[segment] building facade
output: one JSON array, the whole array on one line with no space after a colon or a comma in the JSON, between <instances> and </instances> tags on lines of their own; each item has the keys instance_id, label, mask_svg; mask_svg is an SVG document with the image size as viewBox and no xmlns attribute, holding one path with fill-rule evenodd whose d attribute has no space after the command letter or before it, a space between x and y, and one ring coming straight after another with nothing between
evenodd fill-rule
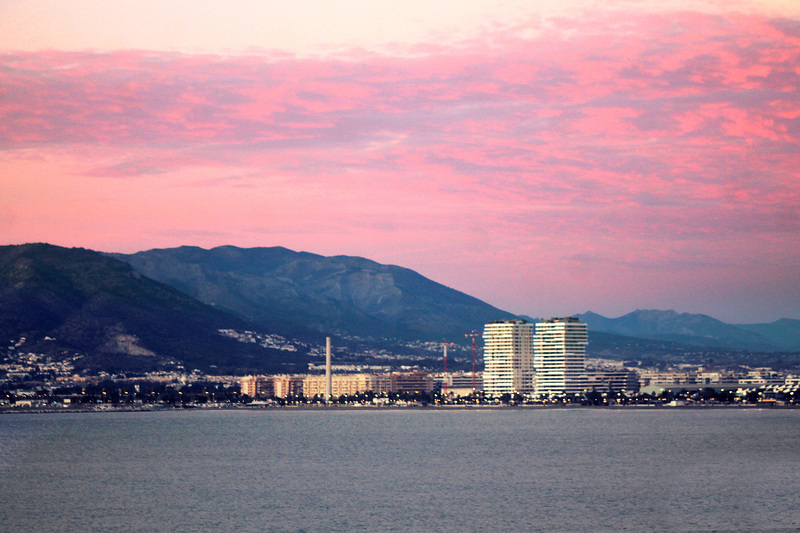
<instances>
[{"instance_id":1,"label":"building facade","mask_svg":"<svg viewBox=\"0 0 800 533\"><path fill-rule=\"evenodd\" d=\"M240 380L241 393L252 398L265 397L270 397L274 395L274 388L272 378L261 376L246 376Z\"/></svg>"},{"instance_id":2,"label":"building facade","mask_svg":"<svg viewBox=\"0 0 800 533\"><path fill-rule=\"evenodd\" d=\"M574 317L547 319L537 323L533 341L534 353L534 366L536 373L535 394L540 395L557 395L583 393L586 387L585 362L585 349L588 342L587 324Z\"/></svg>"},{"instance_id":3,"label":"building facade","mask_svg":"<svg viewBox=\"0 0 800 533\"><path fill-rule=\"evenodd\" d=\"M434 386L436 390L447 393L452 396L468 396L472 394L473 390L477 391L483 390L483 381L482 372L477 372L474 377L471 372L454 372L456 373L438 374L434 374ZM475 388L473 389L473 383L475 384Z\"/></svg>"},{"instance_id":4,"label":"building facade","mask_svg":"<svg viewBox=\"0 0 800 533\"><path fill-rule=\"evenodd\" d=\"M432 376L425 372L419 371L410 371L412 372L396 373L391 374L391 392L407 392L412 393L416 392L425 393L431 393L434 389L434 381Z\"/></svg>"},{"instance_id":5,"label":"building facade","mask_svg":"<svg viewBox=\"0 0 800 533\"><path fill-rule=\"evenodd\" d=\"M534 389L533 342L533 324L521 319L495 321L485 325L483 334L484 344L484 357L483 390L489 395L499 395L507 393L532 393Z\"/></svg>"},{"instance_id":6,"label":"building facade","mask_svg":"<svg viewBox=\"0 0 800 533\"><path fill-rule=\"evenodd\" d=\"M586 388L593 391L612 393L618 392L629 393L637 393L640 388L639 374L634 371L624 369L620 370L605 370L586 372Z\"/></svg>"},{"instance_id":7,"label":"building facade","mask_svg":"<svg viewBox=\"0 0 800 533\"><path fill-rule=\"evenodd\" d=\"M391 390L391 376L382 375L359 373L361 374L336 374L331 377L332 392L331 393L333 398L338 398L341 396L350 396L370 391L376 394L380 394ZM303 391L306 396L311 397L316 395L325 396L327 390L326 375L307 375L303 382Z\"/></svg>"},{"instance_id":8,"label":"building facade","mask_svg":"<svg viewBox=\"0 0 800 533\"><path fill-rule=\"evenodd\" d=\"M284 398L292 396L296 397L304 395L303 386L304 376L277 375L272 377L274 392L275 397Z\"/></svg>"}]
</instances>

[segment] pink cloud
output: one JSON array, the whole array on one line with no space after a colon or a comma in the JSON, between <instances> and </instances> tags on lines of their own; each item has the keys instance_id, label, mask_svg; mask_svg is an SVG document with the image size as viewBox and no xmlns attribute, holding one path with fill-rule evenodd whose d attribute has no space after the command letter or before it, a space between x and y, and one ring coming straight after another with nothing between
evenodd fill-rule
<instances>
[{"instance_id":1,"label":"pink cloud","mask_svg":"<svg viewBox=\"0 0 800 533\"><path fill-rule=\"evenodd\" d=\"M618 295L626 282L630 299L647 296L660 271L747 283L751 264L767 270L774 280L797 279L800 191L800 40L791 21L687 13L607 19L598 16L493 32L455 47L426 44L393 56L354 50L351 56L301 58L286 54L226 56L174 54L150 51L17 53L0 55L0 164L5 210L0 212L0 232L8 241L43 240L114 250L185 244L281 245L324 253L351 253L405 265L513 311L534 313L541 293L556 308L558 289L541 290L542 279L555 286L566 271L572 281L591 280L595 302ZM553 312L586 311L577 290L563 303L578 306Z\"/></svg>"}]
</instances>

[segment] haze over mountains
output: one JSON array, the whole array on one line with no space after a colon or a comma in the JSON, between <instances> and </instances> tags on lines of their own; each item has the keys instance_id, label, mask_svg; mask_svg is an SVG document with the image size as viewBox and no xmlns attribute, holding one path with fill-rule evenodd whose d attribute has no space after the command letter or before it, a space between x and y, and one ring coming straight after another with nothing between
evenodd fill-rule
<instances>
[{"instance_id":1,"label":"haze over mountains","mask_svg":"<svg viewBox=\"0 0 800 533\"><path fill-rule=\"evenodd\" d=\"M26 350L42 353L83 353L83 367L119 369L155 369L171 361L208 372L303 371L308 364L308 345L316 345L327 335L416 340L463 342L465 332L482 329L484 323L514 316L481 301L432 281L408 269L348 256L327 257L280 248L241 248L225 246L208 250L192 247L152 250L126 255L65 248L44 244L0 247L0 341L15 343L25 336ZM612 320L590 312L578 316L590 325L590 355L622 359L677 362L687 352L718 351L707 358L734 362L749 358L757 362L800 363L799 355L765 357L763 352L800 352L800 321L785 319L769 324L729 325L704 315L640 310ZM224 330L252 331L261 337L279 335L287 338L282 348L220 333Z\"/></svg>"}]
</instances>

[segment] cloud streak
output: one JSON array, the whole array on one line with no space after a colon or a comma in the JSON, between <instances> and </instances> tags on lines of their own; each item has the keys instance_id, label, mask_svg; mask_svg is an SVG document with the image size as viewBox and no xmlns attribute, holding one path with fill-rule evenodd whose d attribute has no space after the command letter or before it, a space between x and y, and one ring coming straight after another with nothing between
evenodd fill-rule
<instances>
[{"instance_id":1,"label":"cloud streak","mask_svg":"<svg viewBox=\"0 0 800 533\"><path fill-rule=\"evenodd\" d=\"M797 281L800 226L800 39L794 19L684 12L636 14L597 13L582 19L533 19L489 30L454 44L398 46L395 54L358 49L311 57L282 52L226 55L127 50L103 52L11 52L0 55L0 170L4 170L10 215L0 216L0 225L11 240L67 239L63 232L48 233L44 212L55 194L77 184L84 194L64 198L85 226L98 212L91 202L108 202L120 208L101 213L122 226L132 218L139 237L118 239L83 228L81 245L113 248L173 245L164 235L197 235L198 244L282 245L326 253L352 253L406 265L513 311L566 313L586 310L624 312L650 292L658 271L750 284L751 264L783 283ZM591 281L592 298L542 288L539 279L557 280L564 271ZM792 289L775 312L800 318L800 293ZM661 304L723 316L723 308L703 309L687 295ZM610 301L620 296L619 278L627 279L625 302ZM508 267L519 273L504 279ZM777 288L764 288L772 299Z\"/></svg>"}]
</instances>

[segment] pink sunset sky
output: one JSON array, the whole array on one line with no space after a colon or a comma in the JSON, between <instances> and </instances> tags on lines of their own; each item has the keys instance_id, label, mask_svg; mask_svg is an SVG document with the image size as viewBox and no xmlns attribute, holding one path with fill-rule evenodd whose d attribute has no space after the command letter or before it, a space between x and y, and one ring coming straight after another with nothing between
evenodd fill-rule
<instances>
[{"instance_id":1,"label":"pink sunset sky","mask_svg":"<svg viewBox=\"0 0 800 533\"><path fill-rule=\"evenodd\" d=\"M20 1L0 2L0 244L41 242L123 253L183 245L279 246L326 255L355 255L405 267L508 311L546 317L593 311L613 318L639 308L707 314L728 322L764 322L800 316L800 1L713 0L398 1Z\"/></svg>"}]
</instances>

